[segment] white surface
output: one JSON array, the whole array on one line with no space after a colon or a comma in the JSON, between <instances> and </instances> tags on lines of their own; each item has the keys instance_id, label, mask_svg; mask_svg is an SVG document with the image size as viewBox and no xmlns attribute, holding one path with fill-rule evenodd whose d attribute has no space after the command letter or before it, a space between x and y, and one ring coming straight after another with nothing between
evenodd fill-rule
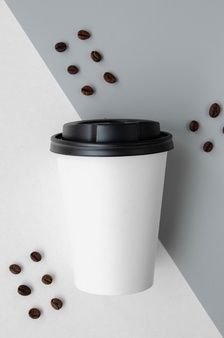
<instances>
[{"instance_id":1,"label":"white surface","mask_svg":"<svg viewBox=\"0 0 224 338\"><path fill-rule=\"evenodd\" d=\"M0 255L1 259L0 270L0 336L6 338L38 338L42 337L67 338L127 338L217 338L221 336L197 300L163 247L159 246L154 286L146 292L131 296L113 297L91 296L74 289L67 253L67 238L64 232L63 220L59 206L60 199L55 165L48 151L50 135L59 131L62 123L78 118L74 111L11 14L2 1L0 1L0 103L1 107L0 120L0 142L1 146L0 179L1 192L0 197ZM35 287L33 294L26 299L16 294L16 287L23 282L28 282ZM54 296L62 296L65 300L65 307L59 313L49 307L49 299ZM27 318L26 311L33 305L40 306L44 312L42 318L36 321ZM29 260L29 252L34 249L40 249L45 255L43 262L36 264ZM8 272L8 265L15 261L24 265L24 272L16 277ZM46 272L54 273L56 280L52 286L44 286L39 282L41 275Z\"/></svg>"},{"instance_id":2,"label":"white surface","mask_svg":"<svg viewBox=\"0 0 224 338\"><path fill-rule=\"evenodd\" d=\"M155 258L157 243L166 161L167 153L163 153L138 156L108 157L85 157L56 155L61 180L62 192L71 242L75 284L79 289L93 294L112 295L130 294L142 291L152 286L153 282Z\"/></svg>"}]
</instances>

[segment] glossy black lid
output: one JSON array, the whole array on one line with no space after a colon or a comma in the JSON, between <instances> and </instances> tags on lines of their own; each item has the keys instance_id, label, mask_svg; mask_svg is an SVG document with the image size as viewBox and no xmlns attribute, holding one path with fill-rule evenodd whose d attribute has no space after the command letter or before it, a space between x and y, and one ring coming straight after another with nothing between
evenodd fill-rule
<instances>
[{"instance_id":1,"label":"glossy black lid","mask_svg":"<svg viewBox=\"0 0 224 338\"><path fill-rule=\"evenodd\" d=\"M62 133L51 136L51 151L60 154L78 156L106 156L129 156L165 152L173 148L172 134L166 132L160 131L160 124L157 122L148 120L128 119L104 119L100 120L87 120L68 123L64 125Z\"/></svg>"}]
</instances>

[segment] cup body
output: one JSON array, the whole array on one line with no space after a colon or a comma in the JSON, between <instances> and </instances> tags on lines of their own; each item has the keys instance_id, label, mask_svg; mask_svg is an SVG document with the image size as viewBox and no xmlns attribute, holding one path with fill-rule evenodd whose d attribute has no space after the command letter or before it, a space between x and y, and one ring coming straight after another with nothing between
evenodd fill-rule
<instances>
[{"instance_id":1,"label":"cup body","mask_svg":"<svg viewBox=\"0 0 224 338\"><path fill-rule=\"evenodd\" d=\"M75 285L79 289L89 293L105 295L116 295L136 293L144 290L152 286L153 282L155 258L157 243L165 172L167 152L133 156L97 157L72 156L56 154L58 165L67 224L70 236L73 267Z\"/></svg>"}]
</instances>

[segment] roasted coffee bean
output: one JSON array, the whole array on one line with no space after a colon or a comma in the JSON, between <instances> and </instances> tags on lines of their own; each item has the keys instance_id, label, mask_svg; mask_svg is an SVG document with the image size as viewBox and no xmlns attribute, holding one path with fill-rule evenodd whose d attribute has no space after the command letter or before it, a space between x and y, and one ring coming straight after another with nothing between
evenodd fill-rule
<instances>
[{"instance_id":1,"label":"roasted coffee bean","mask_svg":"<svg viewBox=\"0 0 224 338\"><path fill-rule=\"evenodd\" d=\"M92 51L91 53L91 57L93 61L98 62L100 62L102 60L102 56L100 52L96 51Z\"/></svg>"},{"instance_id":2,"label":"roasted coffee bean","mask_svg":"<svg viewBox=\"0 0 224 338\"><path fill-rule=\"evenodd\" d=\"M85 30L79 30L77 36L78 34L78 38L82 40L85 40L90 38L91 36L90 32L89 32Z\"/></svg>"},{"instance_id":3,"label":"roasted coffee bean","mask_svg":"<svg viewBox=\"0 0 224 338\"><path fill-rule=\"evenodd\" d=\"M30 287L29 287L26 285L20 285L17 290L19 294L23 296L27 296L31 294L31 290Z\"/></svg>"},{"instance_id":4,"label":"roasted coffee bean","mask_svg":"<svg viewBox=\"0 0 224 338\"><path fill-rule=\"evenodd\" d=\"M205 142L203 146L203 150L206 152L211 152L214 147L213 143L209 141L207 142Z\"/></svg>"},{"instance_id":5,"label":"roasted coffee bean","mask_svg":"<svg viewBox=\"0 0 224 338\"><path fill-rule=\"evenodd\" d=\"M41 261L42 257L40 253L35 251L36 252L32 252L30 255L31 259L36 262L37 262Z\"/></svg>"},{"instance_id":6,"label":"roasted coffee bean","mask_svg":"<svg viewBox=\"0 0 224 338\"><path fill-rule=\"evenodd\" d=\"M94 94L94 90L91 86L87 85L85 85L85 86L81 88L81 91L84 95L89 96L93 94Z\"/></svg>"},{"instance_id":7,"label":"roasted coffee bean","mask_svg":"<svg viewBox=\"0 0 224 338\"><path fill-rule=\"evenodd\" d=\"M18 264L13 264L9 266L9 271L10 269L11 273L15 274L19 274L20 273L22 269L21 268Z\"/></svg>"},{"instance_id":8,"label":"roasted coffee bean","mask_svg":"<svg viewBox=\"0 0 224 338\"><path fill-rule=\"evenodd\" d=\"M56 42L55 49L57 52L64 52L67 48L67 47L66 43L62 42L58 42L57 44Z\"/></svg>"},{"instance_id":9,"label":"roasted coffee bean","mask_svg":"<svg viewBox=\"0 0 224 338\"><path fill-rule=\"evenodd\" d=\"M198 121L194 120L192 120L189 125L189 129L193 132L197 131L199 129L199 125Z\"/></svg>"},{"instance_id":10,"label":"roasted coffee bean","mask_svg":"<svg viewBox=\"0 0 224 338\"><path fill-rule=\"evenodd\" d=\"M209 113L210 117L215 118L218 116L219 116L219 115L221 111L221 107L218 103L214 103L210 106Z\"/></svg>"},{"instance_id":11,"label":"roasted coffee bean","mask_svg":"<svg viewBox=\"0 0 224 338\"><path fill-rule=\"evenodd\" d=\"M33 319L38 319L40 317L41 313L41 311L39 309L35 308L31 308L29 311L29 316Z\"/></svg>"},{"instance_id":12,"label":"roasted coffee bean","mask_svg":"<svg viewBox=\"0 0 224 338\"><path fill-rule=\"evenodd\" d=\"M104 80L107 82L112 84L113 83L117 82L117 78L112 73L108 72L104 73Z\"/></svg>"},{"instance_id":13,"label":"roasted coffee bean","mask_svg":"<svg viewBox=\"0 0 224 338\"><path fill-rule=\"evenodd\" d=\"M41 279L44 284L48 285L52 283L53 279L51 275L47 274L46 274L41 278L43 279Z\"/></svg>"},{"instance_id":14,"label":"roasted coffee bean","mask_svg":"<svg viewBox=\"0 0 224 338\"><path fill-rule=\"evenodd\" d=\"M61 300L57 298L53 298L51 301L51 304L54 309L58 310L62 308L63 304L62 300Z\"/></svg>"},{"instance_id":15,"label":"roasted coffee bean","mask_svg":"<svg viewBox=\"0 0 224 338\"><path fill-rule=\"evenodd\" d=\"M68 73L69 73L73 75L78 73L79 72L79 68L78 67L74 65L70 65L70 67L69 65L67 69Z\"/></svg>"}]
</instances>

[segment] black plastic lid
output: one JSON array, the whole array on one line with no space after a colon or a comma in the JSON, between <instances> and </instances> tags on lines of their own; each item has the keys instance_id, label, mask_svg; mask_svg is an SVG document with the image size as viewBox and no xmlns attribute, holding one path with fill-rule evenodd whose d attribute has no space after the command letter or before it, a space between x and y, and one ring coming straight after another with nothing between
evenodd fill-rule
<instances>
[{"instance_id":1,"label":"black plastic lid","mask_svg":"<svg viewBox=\"0 0 224 338\"><path fill-rule=\"evenodd\" d=\"M52 136L50 149L52 152L66 155L81 156L108 157L106 156L130 156L166 152L173 148L172 134L166 132L160 131L160 124L157 122L148 120L128 119L103 119L101 120L87 120L68 123L63 126L63 132Z\"/></svg>"}]
</instances>

